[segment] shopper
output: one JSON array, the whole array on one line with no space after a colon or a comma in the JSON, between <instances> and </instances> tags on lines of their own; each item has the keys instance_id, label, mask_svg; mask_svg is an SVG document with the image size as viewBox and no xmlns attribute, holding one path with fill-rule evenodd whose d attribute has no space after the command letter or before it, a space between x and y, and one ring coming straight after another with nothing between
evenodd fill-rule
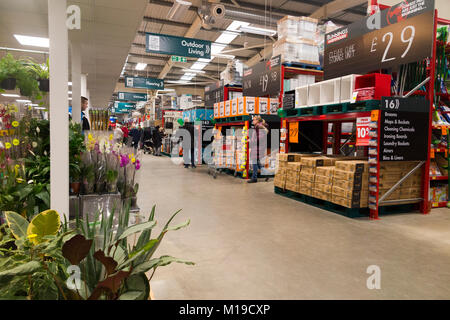
<instances>
[{"instance_id":1,"label":"shopper","mask_svg":"<svg viewBox=\"0 0 450 320\"><path fill-rule=\"evenodd\" d=\"M123 142L126 146L128 139L129 135L129 131L126 125L124 125L121 127L123 134Z\"/></svg>"},{"instance_id":2,"label":"shopper","mask_svg":"<svg viewBox=\"0 0 450 320\"><path fill-rule=\"evenodd\" d=\"M131 137L132 141L132 146L134 149L135 153L137 153L140 140L141 140L141 130L140 132L136 125L133 125L133 128L130 130L129 135Z\"/></svg>"},{"instance_id":3,"label":"shopper","mask_svg":"<svg viewBox=\"0 0 450 320\"><path fill-rule=\"evenodd\" d=\"M159 126L156 126L153 135L153 142L155 150L155 156L161 156L162 137L161 133L160 128Z\"/></svg>"},{"instance_id":4,"label":"shopper","mask_svg":"<svg viewBox=\"0 0 450 320\"><path fill-rule=\"evenodd\" d=\"M248 183L256 183L257 181L258 170L261 168L260 157L264 156L266 151L265 145L267 144L267 139L268 127L264 120L259 116L254 116L252 123L255 129L251 130L250 147L250 163L252 166L252 176Z\"/></svg>"},{"instance_id":5,"label":"shopper","mask_svg":"<svg viewBox=\"0 0 450 320\"><path fill-rule=\"evenodd\" d=\"M189 123L186 123L182 128L186 130L189 135L189 139L190 143L189 149L184 143L183 146L183 156L185 169L189 167L189 162L192 167L192 168L196 168L195 161L195 156L194 158L195 150L194 146L195 142L194 135L195 135L194 128L193 124Z\"/></svg>"},{"instance_id":6,"label":"shopper","mask_svg":"<svg viewBox=\"0 0 450 320\"><path fill-rule=\"evenodd\" d=\"M123 130L122 132L120 124L117 123L116 127L113 133L114 144L121 143L122 143L123 139Z\"/></svg>"},{"instance_id":7,"label":"shopper","mask_svg":"<svg viewBox=\"0 0 450 320\"><path fill-rule=\"evenodd\" d=\"M90 130L90 125L89 121L86 116L85 112L88 107L88 99L85 97L81 96L81 101L82 119L82 129L83 131Z\"/></svg>"}]
</instances>

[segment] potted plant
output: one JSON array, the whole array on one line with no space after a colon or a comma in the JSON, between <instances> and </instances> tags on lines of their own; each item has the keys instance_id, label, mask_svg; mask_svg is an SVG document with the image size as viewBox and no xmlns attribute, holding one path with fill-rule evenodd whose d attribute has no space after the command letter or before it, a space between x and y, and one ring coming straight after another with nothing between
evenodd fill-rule
<instances>
[{"instance_id":1,"label":"potted plant","mask_svg":"<svg viewBox=\"0 0 450 320\"><path fill-rule=\"evenodd\" d=\"M81 172L80 167L78 163L70 162L69 164L70 184L70 193L74 195L78 195L80 191L81 184L80 179L80 174Z\"/></svg>"},{"instance_id":2,"label":"potted plant","mask_svg":"<svg viewBox=\"0 0 450 320\"><path fill-rule=\"evenodd\" d=\"M82 165L82 179L84 194L90 194L94 193L95 175L94 171L94 167L92 164Z\"/></svg>"},{"instance_id":3,"label":"potted plant","mask_svg":"<svg viewBox=\"0 0 450 320\"><path fill-rule=\"evenodd\" d=\"M0 61L0 87L6 90L13 90L16 88L17 78L18 73L21 67L20 61L15 60L11 53L7 53Z\"/></svg>"},{"instance_id":4,"label":"potted plant","mask_svg":"<svg viewBox=\"0 0 450 320\"><path fill-rule=\"evenodd\" d=\"M107 191L111 193L117 193L118 187L117 188L118 176L118 171L116 170L108 169L106 173Z\"/></svg>"},{"instance_id":5,"label":"potted plant","mask_svg":"<svg viewBox=\"0 0 450 320\"><path fill-rule=\"evenodd\" d=\"M43 64L38 64L31 61L30 62L28 67L31 72L34 76L34 78L38 81L39 85L39 90L43 91L44 92L49 92L49 59L47 58L45 63Z\"/></svg>"}]
</instances>

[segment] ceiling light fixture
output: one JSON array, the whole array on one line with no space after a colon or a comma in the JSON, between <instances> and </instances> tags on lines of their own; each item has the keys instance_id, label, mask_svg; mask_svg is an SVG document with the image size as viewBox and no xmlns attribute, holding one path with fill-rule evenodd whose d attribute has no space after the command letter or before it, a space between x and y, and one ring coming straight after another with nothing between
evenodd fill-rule
<instances>
[{"instance_id":1,"label":"ceiling light fixture","mask_svg":"<svg viewBox=\"0 0 450 320\"><path fill-rule=\"evenodd\" d=\"M68 82L68 85L71 86L72 86L72 82Z\"/></svg>"},{"instance_id":2,"label":"ceiling light fixture","mask_svg":"<svg viewBox=\"0 0 450 320\"><path fill-rule=\"evenodd\" d=\"M135 67L135 70L139 70L141 71L145 69L147 65L146 63L137 63Z\"/></svg>"},{"instance_id":3,"label":"ceiling light fixture","mask_svg":"<svg viewBox=\"0 0 450 320\"><path fill-rule=\"evenodd\" d=\"M187 1L179 0L175 0L173 5L169 11L167 15L167 19L170 20L180 20L180 18L184 17L187 11L192 4L191 2Z\"/></svg>"},{"instance_id":4,"label":"ceiling light fixture","mask_svg":"<svg viewBox=\"0 0 450 320\"><path fill-rule=\"evenodd\" d=\"M20 95L16 94L2 94L2 96L9 97L20 97Z\"/></svg>"},{"instance_id":5,"label":"ceiling light fixture","mask_svg":"<svg viewBox=\"0 0 450 320\"><path fill-rule=\"evenodd\" d=\"M239 31L241 31L247 33L262 35L267 36L272 36L276 35L277 31L272 29L260 28L261 27L248 26L242 25L241 27L240 25Z\"/></svg>"},{"instance_id":6,"label":"ceiling light fixture","mask_svg":"<svg viewBox=\"0 0 450 320\"><path fill-rule=\"evenodd\" d=\"M205 71L197 69L183 69L184 72L189 73L202 73L202 74L206 73Z\"/></svg>"},{"instance_id":7,"label":"ceiling light fixture","mask_svg":"<svg viewBox=\"0 0 450 320\"><path fill-rule=\"evenodd\" d=\"M45 47L49 48L49 38L38 37L21 35L14 34L14 36L21 45L32 46L41 47Z\"/></svg>"},{"instance_id":8,"label":"ceiling light fixture","mask_svg":"<svg viewBox=\"0 0 450 320\"><path fill-rule=\"evenodd\" d=\"M32 101L31 100L17 99L16 102L23 103L31 103Z\"/></svg>"}]
</instances>

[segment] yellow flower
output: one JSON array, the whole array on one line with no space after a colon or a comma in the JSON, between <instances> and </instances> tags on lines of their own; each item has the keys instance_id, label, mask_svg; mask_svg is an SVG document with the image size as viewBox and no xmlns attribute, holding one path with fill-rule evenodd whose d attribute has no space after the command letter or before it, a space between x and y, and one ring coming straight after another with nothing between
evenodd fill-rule
<instances>
[{"instance_id":1,"label":"yellow flower","mask_svg":"<svg viewBox=\"0 0 450 320\"><path fill-rule=\"evenodd\" d=\"M113 139L113 134L110 134L109 139L111 142Z\"/></svg>"},{"instance_id":2,"label":"yellow flower","mask_svg":"<svg viewBox=\"0 0 450 320\"><path fill-rule=\"evenodd\" d=\"M19 184L24 182L24 179L20 178L16 178L16 182L19 183Z\"/></svg>"},{"instance_id":3,"label":"yellow flower","mask_svg":"<svg viewBox=\"0 0 450 320\"><path fill-rule=\"evenodd\" d=\"M5 148L8 149L12 148L11 147L11 144L8 142L5 143Z\"/></svg>"},{"instance_id":4,"label":"yellow flower","mask_svg":"<svg viewBox=\"0 0 450 320\"><path fill-rule=\"evenodd\" d=\"M13 121L12 124L13 127L18 127L19 126L19 122L17 121Z\"/></svg>"},{"instance_id":5,"label":"yellow flower","mask_svg":"<svg viewBox=\"0 0 450 320\"><path fill-rule=\"evenodd\" d=\"M135 157L132 157L131 162L134 163L135 163L136 160Z\"/></svg>"},{"instance_id":6,"label":"yellow flower","mask_svg":"<svg viewBox=\"0 0 450 320\"><path fill-rule=\"evenodd\" d=\"M93 137L91 133L88 134L88 139L91 140L93 140Z\"/></svg>"},{"instance_id":7,"label":"yellow flower","mask_svg":"<svg viewBox=\"0 0 450 320\"><path fill-rule=\"evenodd\" d=\"M20 142L18 139L14 139L13 141L13 145L16 146L18 146Z\"/></svg>"}]
</instances>

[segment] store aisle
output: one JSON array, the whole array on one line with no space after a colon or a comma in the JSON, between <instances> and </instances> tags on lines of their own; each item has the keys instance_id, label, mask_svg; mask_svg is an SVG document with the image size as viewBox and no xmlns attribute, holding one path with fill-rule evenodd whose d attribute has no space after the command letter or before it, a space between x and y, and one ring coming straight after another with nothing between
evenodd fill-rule
<instances>
[{"instance_id":1,"label":"store aisle","mask_svg":"<svg viewBox=\"0 0 450 320\"><path fill-rule=\"evenodd\" d=\"M273 194L273 182L249 184L240 179L220 174L216 180L207 174L206 168L189 169L173 164L169 158L144 155L142 160L141 183L138 200L142 212L148 214L153 204L157 204L156 216L159 223L158 231L172 213L180 208L184 209L174 222L181 222L190 217L191 225L185 229L168 233L156 255L169 255L196 262L195 266L176 264L159 268L151 283L155 299L400 299L450 299L450 236L447 231L450 227L450 211L446 209L434 209L431 215L409 214L384 217L379 222L366 219L350 219ZM369 275L365 271L370 264L381 267L381 290L367 290L366 282Z\"/></svg>"}]
</instances>

